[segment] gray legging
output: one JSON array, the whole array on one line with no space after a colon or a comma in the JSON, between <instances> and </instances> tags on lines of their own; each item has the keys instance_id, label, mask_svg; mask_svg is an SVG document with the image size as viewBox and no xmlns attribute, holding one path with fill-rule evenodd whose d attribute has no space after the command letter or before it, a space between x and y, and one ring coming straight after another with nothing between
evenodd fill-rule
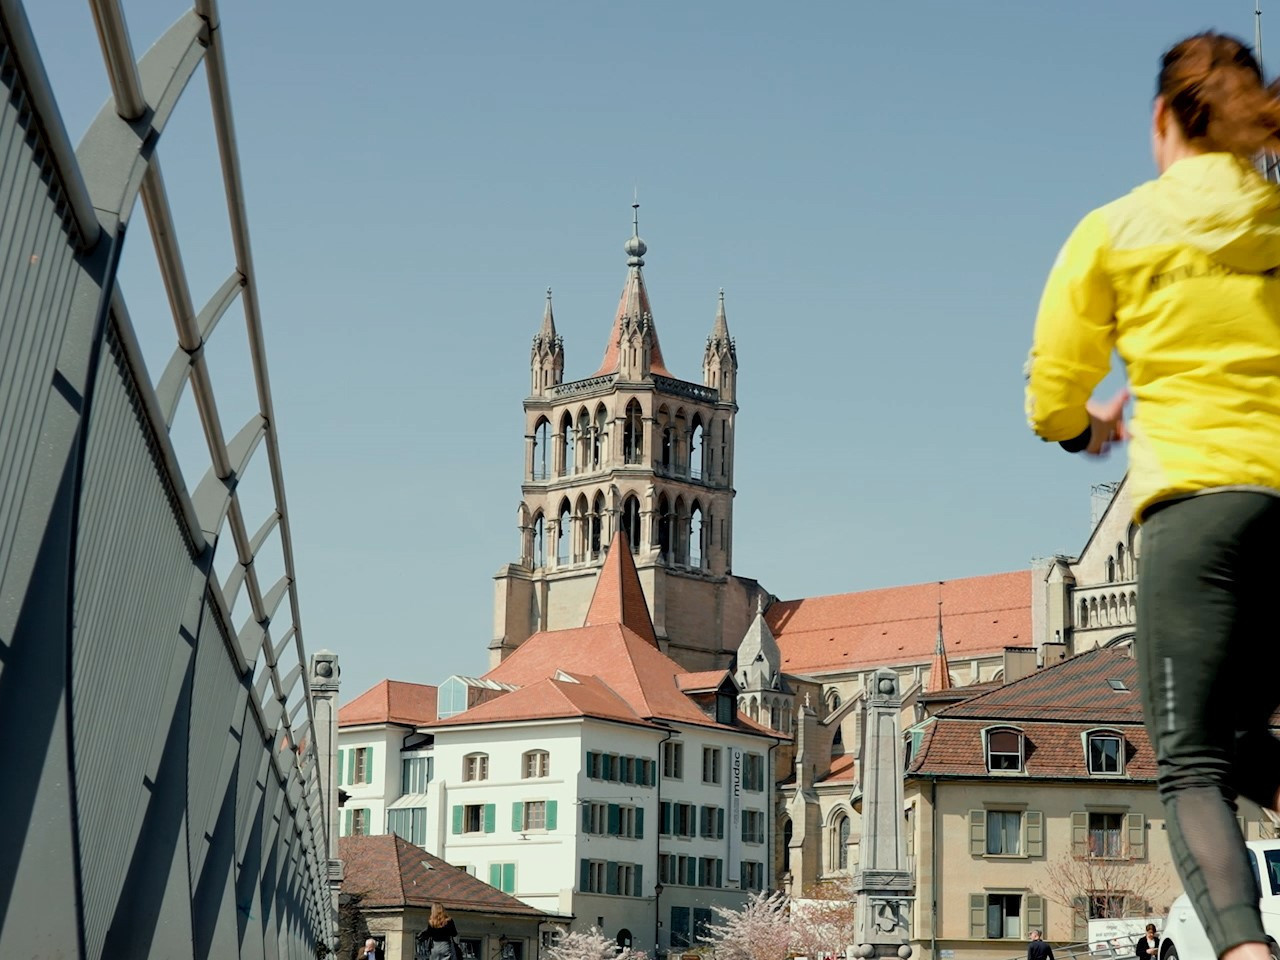
<instances>
[{"instance_id":1,"label":"gray legging","mask_svg":"<svg viewBox=\"0 0 1280 960\"><path fill-rule=\"evenodd\" d=\"M1271 610L1280 587L1280 496L1244 491L1221 491L1157 505L1149 511L1143 527L1136 641L1146 725L1157 759L1159 792L1165 810L1171 848L1178 872L1217 955L1239 943L1267 941L1258 908L1259 890L1235 816L1237 795L1272 808L1280 781L1280 745L1268 725L1280 699L1280 654Z\"/></svg>"}]
</instances>

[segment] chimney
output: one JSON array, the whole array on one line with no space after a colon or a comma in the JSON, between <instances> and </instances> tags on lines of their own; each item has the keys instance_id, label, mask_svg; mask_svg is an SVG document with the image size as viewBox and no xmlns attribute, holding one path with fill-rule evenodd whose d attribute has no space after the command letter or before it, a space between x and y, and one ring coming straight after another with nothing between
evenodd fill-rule
<instances>
[{"instance_id":1,"label":"chimney","mask_svg":"<svg viewBox=\"0 0 1280 960\"><path fill-rule=\"evenodd\" d=\"M1067 659L1067 644L1059 640L1052 642L1043 644L1041 648L1042 654L1042 667L1048 667Z\"/></svg>"},{"instance_id":2,"label":"chimney","mask_svg":"<svg viewBox=\"0 0 1280 960\"><path fill-rule=\"evenodd\" d=\"M1037 652L1035 647L1005 647L1003 652L1004 670L1004 683L1010 683L1030 675L1037 670Z\"/></svg>"}]
</instances>

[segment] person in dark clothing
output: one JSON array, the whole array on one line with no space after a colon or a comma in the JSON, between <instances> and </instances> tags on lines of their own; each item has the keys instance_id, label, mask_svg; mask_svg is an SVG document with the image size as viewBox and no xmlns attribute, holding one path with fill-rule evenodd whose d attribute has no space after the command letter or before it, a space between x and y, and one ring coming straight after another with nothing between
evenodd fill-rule
<instances>
[{"instance_id":1,"label":"person in dark clothing","mask_svg":"<svg viewBox=\"0 0 1280 960\"><path fill-rule=\"evenodd\" d=\"M418 935L419 955L425 954L428 960L461 960L461 951L456 939L458 935L455 923L440 903L436 901L433 905L427 928Z\"/></svg>"},{"instance_id":2,"label":"person in dark clothing","mask_svg":"<svg viewBox=\"0 0 1280 960\"><path fill-rule=\"evenodd\" d=\"M1145 929L1145 935L1135 943L1135 960L1157 960L1158 956L1159 938L1154 924L1148 923Z\"/></svg>"},{"instance_id":3,"label":"person in dark clothing","mask_svg":"<svg viewBox=\"0 0 1280 960\"><path fill-rule=\"evenodd\" d=\"M1051 946L1042 939L1042 933L1039 929L1031 931L1027 954L1027 960L1055 960Z\"/></svg>"}]
</instances>

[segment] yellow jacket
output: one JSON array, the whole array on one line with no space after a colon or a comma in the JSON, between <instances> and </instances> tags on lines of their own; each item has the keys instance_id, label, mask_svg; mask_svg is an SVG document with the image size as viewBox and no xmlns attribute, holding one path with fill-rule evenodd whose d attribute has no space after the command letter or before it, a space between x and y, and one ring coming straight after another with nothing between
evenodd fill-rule
<instances>
[{"instance_id":1,"label":"yellow jacket","mask_svg":"<svg viewBox=\"0 0 1280 960\"><path fill-rule=\"evenodd\" d=\"M1108 371L1113 347L1124 361L1136 406L1131 424L1129 483L1138 517L1155 501L1208 489L1245 486L1280 489L1280 189L1263 179L1251 166L1227 153L1211 153L1178 160L1159 178L1088 214L1071 234L1052 269L1041 300L1027 372L1026 410L1032 430L1048 441L1077 438L1089 425L1085 402Z\"/></svg>"}]
</instances>

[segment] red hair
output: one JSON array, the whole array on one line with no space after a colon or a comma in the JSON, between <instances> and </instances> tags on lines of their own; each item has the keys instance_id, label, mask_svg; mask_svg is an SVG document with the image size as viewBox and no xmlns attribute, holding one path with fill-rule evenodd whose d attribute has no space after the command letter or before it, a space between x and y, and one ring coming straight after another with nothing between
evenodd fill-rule
<instances>
[{"instance_id":1,"label":"red hair","mask_svg":"<svg viewBox=\"0 0 1280 960\"><path fill-rule=\"evenodd\" d=\"M1168 50L1163 56L1157 92L1167 103L1189 143L1211 151L1224 151L1248 158L1263 150L1280 148L1280 91L1275 84L1265 86L1261 70L1250 49L1236 38L1212 32L1206 32L1186 38Z\"/></svg>"}]
</instances>

